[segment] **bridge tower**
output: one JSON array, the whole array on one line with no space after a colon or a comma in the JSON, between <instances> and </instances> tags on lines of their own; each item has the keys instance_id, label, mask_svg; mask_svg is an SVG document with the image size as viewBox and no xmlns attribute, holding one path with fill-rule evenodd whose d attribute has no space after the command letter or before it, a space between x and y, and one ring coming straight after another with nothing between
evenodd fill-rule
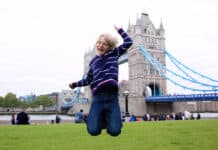
<instances>
[{"instance_id":1,"label":"bridge tower","mask_svg":"<svg viewBox=\"0 0 218 150\"><path fill-rule=\"evenodd\" d=\"M87 73L89 69L89 64L93 57L95 57L96 53L96 49L94 45L93 48L86 52L84 56L84 74L88 74ZM87 99L88 97L88 101L91 101L91 91L89 86L85 86L84 89L84 94Z\"/></svg>"},{"instance_id":2,"label":"bridge tower","mask_svg":"<svg viewBox=\"0 0 218 150\"><path fill-rule=\"evenodd\" d=\"M129 112L138 115L142 115L149 111L151 113L156 112L160 112L164 109L169 109L170 105L163 106L167 104L159 104L155 103L155 104L145 102L145 96L158 96L167 94L167 84L166 80L158 74L147 60L143 56L139 49L139 45L143 46L154 58L164 65L166 65L166 58L163 50L165 49L165 30L161 21L159 28L157 30L151 21L148 14L142 13L140 17L136 19L136 24L134 25L129 24L127 32L134 42L133 46L128 50L128 55L129 77L128 87L129 93Z\"/></svg>"}]
</instances>

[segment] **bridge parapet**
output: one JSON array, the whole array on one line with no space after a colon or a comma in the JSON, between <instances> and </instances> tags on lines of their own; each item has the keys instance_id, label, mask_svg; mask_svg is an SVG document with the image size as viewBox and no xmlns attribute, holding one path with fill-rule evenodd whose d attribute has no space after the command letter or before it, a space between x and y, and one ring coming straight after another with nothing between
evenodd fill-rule
<instances>
[{"instance_id":1,"label":"bridge parapet","mask_svg":"<svg viewBox=\"0 0 218 150\"><path fill-rule=\"evenodd\" d=\"M150 96L145 98L145 101L148 102L169 102L186 101L218 101L218 93L206 93L204 94L194 94L184 95L186 94L179 95L175 95L159 96Z\"/></svg>"}]
</instances>

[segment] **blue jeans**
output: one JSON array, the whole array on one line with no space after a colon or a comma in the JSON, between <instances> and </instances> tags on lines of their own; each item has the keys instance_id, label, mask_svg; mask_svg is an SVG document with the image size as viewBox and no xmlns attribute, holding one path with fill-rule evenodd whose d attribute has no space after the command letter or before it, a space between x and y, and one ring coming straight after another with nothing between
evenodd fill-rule
<instances>
[{"instance_id":1,"label":"blue jeans","mask_svg":"<svg viewBox=\"0 0 218 150\"><path fill-rule=\"evenodd\" d=\"M105 120L105 126L107 130L107 133L111 135L112 136L118 136L121 132L122 125L120 108L117 94L105 93L99 93L95 95L93 95L93 97L92 102L87 120L87 129L89 134L95 136L100 134L103 127L103 123Z\"/></svg>"}]
</instances>

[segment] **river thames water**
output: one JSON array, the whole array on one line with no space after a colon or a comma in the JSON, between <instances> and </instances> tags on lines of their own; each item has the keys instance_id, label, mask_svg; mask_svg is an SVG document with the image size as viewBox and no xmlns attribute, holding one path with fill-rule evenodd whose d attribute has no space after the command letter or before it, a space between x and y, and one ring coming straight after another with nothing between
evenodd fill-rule
<instances>
[{"instance_id":1,"label":"river thames water","mask_svg":"<svg viewBox=\"0 0 218 150\"><path fill-rule=\"evenodd\" d=\"M55 116L57 115L54 114L52 115L29 115L30 119L30 122L32 119L32 121L36 120L35 121L39 120L43 121L44 120L50 121L51 120L55 120ZM218 118L218 113L200 113L202 119ZM72 122L74 121L74 117L72 116L63 115L59 115L61 118L61 120L66 121L72 121ZM0 121L9 121L11 120L11 116L9 115L0 115ZM195 113L193 113L193 116L195 117L198 115Z\"/></svg>"},{"instance_id":2,"label":"river thames water","mask_svg":"<svg viewBox=\"0 0 218 150\"><path fill-rule=\"evenodd\" d=\"M30 121L30 123L41 123L39 124L43 123L44 125L44 123L49 124L51 123L51 120L55 120L56 116L55 114L53 115L29 115ZM72 116L63 115L59 115L61 119L61 122L64 123L74 123L74 117ZM0 124L6 124L10 123L11 119L11 116L9 115L0 115Z\"/></svg>"}]
</instances>

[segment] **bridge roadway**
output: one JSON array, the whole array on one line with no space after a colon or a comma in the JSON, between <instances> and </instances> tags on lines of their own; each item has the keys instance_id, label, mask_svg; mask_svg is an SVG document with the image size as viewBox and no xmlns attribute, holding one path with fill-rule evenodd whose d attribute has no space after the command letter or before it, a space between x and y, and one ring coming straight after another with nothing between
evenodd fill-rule
<instances>
[{"instance_id":1,"label":"bridge roadway","mask_svg":"<svg viewBox=\"0 0 218 150\"><path fill-rule=\"evenodd\" d=\"M123 53L125 54L121 55L118 61L119 65L123 64L127 62L128 62L128 57L127 53Z\"/></svg>"},{"instance_id":2,"label":"bridge roadway","mask_svg":"<svg viewBox=\"0 0 218 150\"><path fill-rule=\"evenodd\" d=\"M172 102L189 101L218 101L218 93L207 93L205 94L194 94L184 95L186 94L182 95L175 95L159 96L153 96L145 97L145 101L148 102Z\"/></svg>"}]
</instances>

